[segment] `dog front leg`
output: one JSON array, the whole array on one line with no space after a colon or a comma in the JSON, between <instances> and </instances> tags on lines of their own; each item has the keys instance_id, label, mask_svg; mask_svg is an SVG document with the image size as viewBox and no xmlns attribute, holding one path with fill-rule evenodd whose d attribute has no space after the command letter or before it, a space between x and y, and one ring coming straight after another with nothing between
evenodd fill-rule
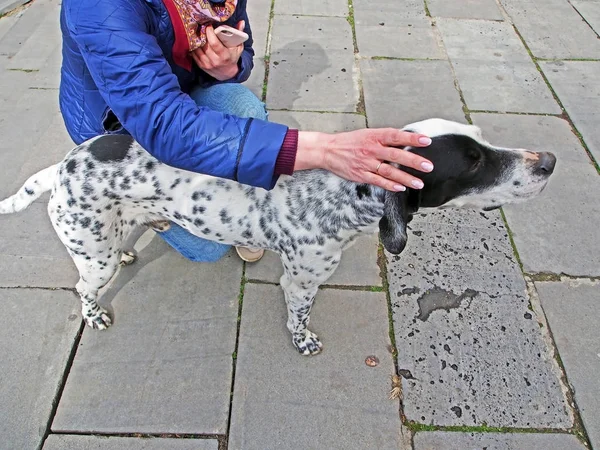
<instances>
[{"instance_id":1,"label":"dog front leg","mask_svg":"<svg viewBox=\"0 0 600 450\"><path fill-rule=\"evenodd\" d=\"M292 343L301 354L306 355L314 355L321 351L322 345L316 334L307 329L310 319L310 313L318 287L312 287L308 289L304 289L296 284L285 275L281 279L281 285L284 291L288 312L287 328L292 333Z\"/></svg>"},{"instance_id":2,"label":"dog front leg","mask_svg":"<svg viewBox=\"0 0 600 450\"><path fill-rule=\"evenodd\" d=\"M281 255L284 268L284 273L280 279L280 283L284 292L288 311L288 317L287 326L292 335L292 343L302 355L313 355L319 353L322 348L322 344L316 334L307 329L310 319L310 314L319 286L331 276L339 264L341 252L334 253L321 251L311 252L305 249L302 257L294 257L295 261L291 261L289 255ZM325 252L330 256L322 256Z\"/></svg>"}]
</instances>

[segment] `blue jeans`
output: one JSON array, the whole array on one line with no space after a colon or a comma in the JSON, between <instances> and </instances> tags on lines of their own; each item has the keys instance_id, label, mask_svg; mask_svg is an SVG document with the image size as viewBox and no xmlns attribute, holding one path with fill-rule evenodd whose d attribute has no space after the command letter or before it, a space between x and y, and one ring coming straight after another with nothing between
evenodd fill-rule
<instances>
[{"instance_id":1,"label":"blue jeans","mask_svg":"<svg viewBox=\"0 0 600 450\"><path fill-rule=\"evenodd\" d=\"M196 88L189 94L199 106L207 107L213 110L241 117L251 117L267 121L268 115L265 106L250 90L241 84L223 83L204 88ZM164 232L158 233L167 243L187 259L197 262L216 262L225 255L231 246L197 237L175 223L171 222L171 228Z\"/></svg>"}]
</instances>

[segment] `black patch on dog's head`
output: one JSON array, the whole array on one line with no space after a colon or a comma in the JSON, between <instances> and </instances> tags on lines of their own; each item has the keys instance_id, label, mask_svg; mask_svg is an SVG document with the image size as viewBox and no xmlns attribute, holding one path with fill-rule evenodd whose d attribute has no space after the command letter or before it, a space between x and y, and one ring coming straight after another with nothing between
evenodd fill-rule
<instances>
[{"instance_id":1,"label":"black patch on dog's head","mask_svg":"<svg viewBox=\"0 0 600 450\"><path fill-rule=\"evenodd\" d=\"M466 135L459 135L452 134L433 137L430 147L410 148L410 151L430 160L434 166L434 170L428 174L404 167L400 168L423 180L425 186L421 191L421 207L435 207L440 206L455 198L469 193L484 191L498 184L502 179L504 173L511 170L516 164L519 157L516 153L498 151L485 145Z\"/></svg>"},{"instance_id":2,"label":"black patch on dog's head","mask_svg":"<svg viewBox=\"0 0 600 450\"><path fill-rule=\"evenodd\" d=\"M406 227L415 212L422 207L438 207L457 197L473 192L485 190L497 184L501 179L504 171L509 171L516 164L518 156L509 152L499 152L479 142L468 136L451 134L434 137L430 146L410 149L408 150L430 160L434 166L434 171L426 173L402 166L402 170L423 180L424 188L420 190L408 189L404 192L386 192L384 203L384 214L379 224L381 238L385 248L392 254L399 254L405 248L407 241Z\"/></svg>"},{"instance_id":3,"label":"black patch on dog's head","mask_svg":"<svg viewBox=\"0 0 600 450\"><path fill-rule=\"evenodd\" d=\"M91 155L97 160L101 162L114 161L122 161L127 155L130 148L134 141L133 137L126 135L104 135L92 142L88 149Z\"/></svg>"}]
</instances>

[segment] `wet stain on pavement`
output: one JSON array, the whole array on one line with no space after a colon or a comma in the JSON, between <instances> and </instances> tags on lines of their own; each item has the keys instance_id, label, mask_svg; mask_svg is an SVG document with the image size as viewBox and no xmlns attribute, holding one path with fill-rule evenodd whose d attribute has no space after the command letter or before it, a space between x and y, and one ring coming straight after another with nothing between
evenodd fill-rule
<instances>
[{"instance_id":1,"label":"wet stain on pavement","mask_svg":"<svg viewBox=\"0 0 600 450\"><path fill-rule=\"evenodd\" d=\"M457 295L449 291L436 287L424 293L418 300L419 310L418 320L426 321L433 311L443 309L449 312L450 309L454 309L459 307L464 299L472 300L479 292L472 289L468 289L460 295Z\"/></svg>"}]
</instances>

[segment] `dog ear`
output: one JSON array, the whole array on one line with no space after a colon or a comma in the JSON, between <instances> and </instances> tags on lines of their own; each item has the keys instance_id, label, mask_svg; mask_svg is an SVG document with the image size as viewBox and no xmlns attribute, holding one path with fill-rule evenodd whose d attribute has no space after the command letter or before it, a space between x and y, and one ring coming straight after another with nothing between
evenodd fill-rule
<instances>
[{"instance_id":1,"label":"dog ear","mask_svg":"<svg viewBox=\"0 0 600 450\"><path fill-rule=\"evenodd\" d=\"M385 248L389 252L393 254L400 254L404 249L406 245L408 237L406 228L408 223L412 220L413 215L419 208L421 197L421 190L406 189L408 191L395 193L387 191L384 202L384 214L379 223L380 237Z\"/></svg>"}]
</instances>

